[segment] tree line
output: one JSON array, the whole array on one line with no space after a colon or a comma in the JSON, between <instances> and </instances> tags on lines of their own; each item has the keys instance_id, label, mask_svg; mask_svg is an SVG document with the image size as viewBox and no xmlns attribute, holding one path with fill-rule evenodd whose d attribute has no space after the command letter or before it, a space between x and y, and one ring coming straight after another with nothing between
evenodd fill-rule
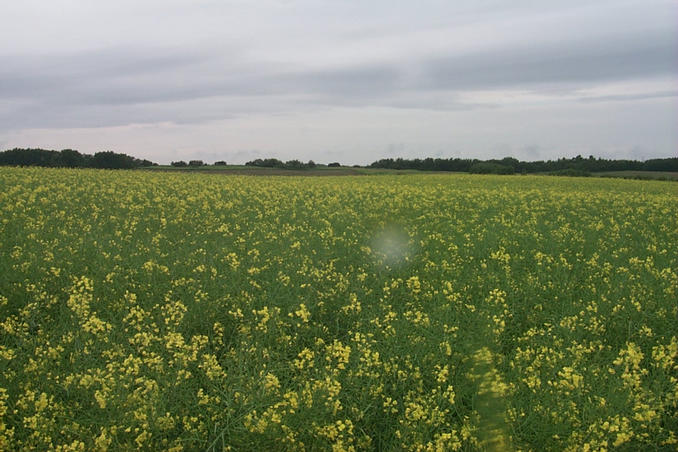
<instances>
[{"instance_id":1,"label":"tree line","mask_svg":"<svg viewBox=\"0 0 678 452\"><path fill-rule=\"evenodd\" d=\"M589 157L585 158L579 155L573 158L560 158L556 160L540 161L520 161L512 157L486 160L451 158L433 158L417 159L389 158L376 161L368 166L372 168L403 169L413 169L427 171L444 171L478 173L504 174L525 173L546 173L570 175L585 175L589 173L609 171L661 171L678 172L678 158L670 158L652 159L643 161L633 160L618 160Z\"/></svg>"},{"instance_id":2,"label":"tree line","mask_svg":"<svg viewBox=\"0 0 678 452\"><path fill-rule=\"evenodd\" d=\"M126 154L109 151L98 152L93 155L81 153L77 150L65 149L60 151L40 149L25 149L16 148L0 152L0 166L31 166L54 167L85 168L129 169L147 166L153 166L157 164L148 160L135 158Z\"/></svg>"},{"instance_id":3,"label":"tree line","mask_svg":"<svg viewBox=\"0 0 678 452\"><path fill-rule=\"evenodd\" d=\"M391 158L381 159L372 163L367 167L402 170L407 169L431 171L503 174L528 173L543 173L569 175L586 175L597 172L614 171L655 171L678 172L678 157L653 159L642 161L636 160L595 158L591 156L584 158L579 155L573 158L560 158L556 160L538 161L521 161L512 157L486 160L453 158L431 158L417 159ZM0 166L30 166L88 168L129 169L147 166L158 166L154 162L111 151L98 152L93 155L81 153L76 150L66 149L60 151L28 148L26 149L16 148L0 152ZM318 165L312 160L305 162L294 160L282 161L275 158L258 159L246 162L247 166L265 167L285 169L312 169ZM183 161L171 162L172 166L177 167L206 165L202 160L192 160L187 163ZM341 166L337 161L326 165L330 167ZM225 161L214 162L214 166L226 165Z\"/></svg>"},{"instance_id":4,"label":"tree line","mask_svg":"<svg viewBox=\"0 0 678 452\"><path fill-rule=\"evenodd\" d=\"M311 169L316 167L317 165L313 160L309 160L309 161L305 163L295 159L284 162L278 159L274 158L269 158L265 159L256 159L245 163L246 166L269 167L273 168L288 169ZM331 164L327 166L333 166Z\"/></svg>"},{"instance_id":5,"label":"tree line","mask_svg":"<svg viewBox=\"0 0 678 452\"><path fill-rule=\"evenodd\" d=\"M186 161L180 160L178 161L172 161L170 166L177 167L198 167L207 166L208 164L201 160L191 160L187 163ZM213 166L225 166L227 165L226 161L218 161L214 162Z\"/></svg>"}]
</instances>

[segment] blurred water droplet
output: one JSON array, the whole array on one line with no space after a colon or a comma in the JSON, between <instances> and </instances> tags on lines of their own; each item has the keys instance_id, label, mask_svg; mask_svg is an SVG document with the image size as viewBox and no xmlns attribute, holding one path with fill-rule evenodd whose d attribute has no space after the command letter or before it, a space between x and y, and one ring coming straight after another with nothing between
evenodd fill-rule
<instances>
[{"instance_id":1,"label":"blurred water droplet","mask_svg":"<svg viewBox=\"0 0 678 452\"><path fill-rule=\"evenodd\" d=\"M377 263L391 269L399 267L406 263L412 253L412 249L409 245L409 238L407 232L401 226L388 226L376 234L372 240L371 247L374 251L377 259Z\"/></svg>"}]
</instances>

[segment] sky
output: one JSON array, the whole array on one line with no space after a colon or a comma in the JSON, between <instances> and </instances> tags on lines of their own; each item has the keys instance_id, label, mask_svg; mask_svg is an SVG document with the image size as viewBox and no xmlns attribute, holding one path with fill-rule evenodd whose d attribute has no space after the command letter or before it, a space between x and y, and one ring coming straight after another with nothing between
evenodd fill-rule
<instances>
[{"instance_id":1,"label":"sky","mask_svg":"<svg viewBox=\"0 0 678 452\"><path fill-rule=\"evenodd\" d=\"M560 1L436 0L403 1L395 0L218 0L24 0L0 2L0 150L17 147L72 148L88 154L109 149L164 164L177 160L244 162L256 158L313 160L318 163L367 164L381 158L459 157L484 159L511 156L525 161L577 156L642 159L678 156L678 3L673 0Z\"/></svg>"}]
</instances>

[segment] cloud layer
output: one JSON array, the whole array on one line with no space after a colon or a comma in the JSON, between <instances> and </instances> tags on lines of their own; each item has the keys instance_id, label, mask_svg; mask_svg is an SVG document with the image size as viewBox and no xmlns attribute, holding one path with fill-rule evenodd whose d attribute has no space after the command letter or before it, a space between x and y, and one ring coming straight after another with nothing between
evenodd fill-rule
<instances>
[{"instance_id":1,"label":"cloud layer","mask_svg":"<svg viewBox=\"0 0 678 452\"><path fill-rule=\"evenodd\" d=\"M0 142L7 146L77 147L86 152L109 148L160 161L197 157L242 161L259 155L365 163L389 154L499 157L510 154L523 158L548 158L579 153L636 158L675 155L678 136L673 125L678 118L678 39L677 8L672 1L548 2L535 6L530 2L387 2L255 2L180 1L158 2L119 2L108 6L76 1L6 3L0 9L4 22L0 30Z\"/></svg>"}]
</instances>

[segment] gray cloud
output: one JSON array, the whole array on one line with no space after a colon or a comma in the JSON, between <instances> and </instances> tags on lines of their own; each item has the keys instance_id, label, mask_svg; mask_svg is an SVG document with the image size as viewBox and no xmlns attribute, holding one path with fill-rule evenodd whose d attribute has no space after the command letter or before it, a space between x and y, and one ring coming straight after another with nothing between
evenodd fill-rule
<instances>
[{"instance_id":1,"label":"gray cloud","mask_svg":"<svg viewBox=\"0 0 678 452\"><path fill-rule=\"evenodd\" d=\"M2 140L13 143L8 134L23 130L103 128L139 124L170 123L194 127L224 121L257 121L271 130L271 147L281 141L274 134L295 127L286 121L292 116L329 117L346 129L365 111L388 132L391 109L418 119L425 111L433 119L445 114L468 119L467 129L483 137L487 122L497 120L494 130L506 129L497 141L508 145L486 144L494 152L553 152L552 136L523 136L519 125L508 119L518 115L547 115L566 110L573 115L569 102L592 113L591 122L623 114L603 106L612 101L655 103L656 123L667 124L677 116L676 108L664 102L677 93L666 85L678 79L678 25L669 17L678 10L672 1L655 0L547 2L426 2L419 4L377 2L364 4L268 1L256 8L244 3L174 1L163 4L165 13L159 18L156 6L122 1L120 8L94 7L85 2L49 3L42 18L28 8L0 9L0 15L9 18L0 32L0 130ZM364 147L389 150L389 143L400 143L405 153L418 146L406 137L384 137L382 142L372 136ZM438 153L452 138L425 139L412 128L412 139ZM665 129L660 147L665 150L678 140L673 130ZM253 144L241 140L234 149L271 150L264 142ZM327 151L340 155L343 149L361 146L340 136L342 143ZM71 11L54 24L48 10L62 7ZM427 133L446 138L445 121L430 120L440 128ZM79 30L81 40L58 32L62 29ZM564 130L577 121L564 117L560 119ZM601 131L591 141L610 142ZM316 131L336 127L329 124L316 124ZM653 137L648 133L646 148L651 150ZM635 89L627 92L624 83L632 83ZM195 146L212 147L209 141Z\"/></svg>"},{"instance_id":2,"label":"gray cloud","mask_svg":"<svg viewBox=\"0 0 678 452\"><path fill-rule=\"evenodd\" d=\"M562 86L588 84L603 81L674 75L678 72L678 41L667 29L655 33L638 35L612 35L596 41L585 40L543 44L537 42L518 48L497 49L491 52L482 52L430 61L426 64L428 79L424 81L424 86L433 89L489 89L507 87L521 87L537 89L543 86L554 85Z\"/></svg>"},{"instance_id":3,"label":"gray cloud","mask_svg":"<svg viewBox=\"0 0 678 452\"><path fill-rule=\"evenodd\" d=\"M363 98L369 98L389 96L399 88L400 75L397 67L390 65L367 65L360 67L353 67L289 74L281 87L288 90L293 89L299 91L310 92L337 97L343 97L347 96Z\"/></svg>"},{"instance_id":4,"label":"gray cloud","mask_svg":"<svg viewBox=\"0 0 678 452\"><path fill-rule=\"evenodd\" d=\"M667 90L665 91L651 92L647 93L635 94L608 95L602 96L592 96L582 97L578 99L581 102L598 102L621 101L630 101L652 99L661 98L678 97L678 90Z\"/></svg>"},{"instance_id":5,"label":"gray cloud","mask_svg":"<svg viewBox=\"0 0 678 452\"><path fill-rule=\"evenodd\" d=\"M35 98L73 104L122 104L171 101L229 95L254 95L298 93L317 95L326 99L350 97L364 98L387 97L400 90L444 90L495 89L519 86L536 89L550 85L584 84L608 80L619 80L662 75L675 75L678 71L678 41L667 29L650 34L634 35L611 35L595 41L579 40L573 42L543 43L536 42L521 47L497 48L465 55L451 55L443 58L417 59L379 63L353 64L319 70L296 71L282 70L271 63L249 64L234 56L228 57L206 53L197 56L190 50L154 49L107 49L62 57L32 58L4 56L5 67L0 73L0 96L7 98ZM417 68L418 74L406 76L407 68Z\"/></svg>"},{"instance_id":6,"label":"gray cloud","mask_svg":"<svg viewBox=\"0 0 678 452\"><path fill-rule=\"evenodd\" d=\"M28 127L60 127L116 125L135 122L174 121L184 123L218 119L268 108L260 98L296 95L296 99L288 99L288 109L296 108L300 105L379 105L400 108L428 108L434 110L462 110L481 107L497 107L493 103L477 104L466 103L434 93L443 90L462 92L469 89L487 90L520 87L536 91L567 87L574 89L595 82L672 74L676 66L671 55L676 49L665 32L651 36L611 36L595 43L581 42L494 50L481 53L418 61L395 62L319 70L277 72L275 66L257 65L240 61L234 55L226 65L222 56L158 49L108 49L60 58L52 57L38 60L26 58L6 58L7 64L0 75L0 95L6 99L26 99L32 102L0 116L3 128ZM581 100L639 99L648 95L589 97ZM229 102L229 96L258 98L248 102ZM406 65L418 68L415 76L407 75ZM270 101L272 111L285 108ZM167 104L185 101L183 105L168 108ZM200 99L213 99L206 106Z\"/></svg>"},{"instance_id":7,"label":"gray cloud","mask_svg":"<svg viewBox=\"0 0 678 452\"><path fill-rule=\"evenodd\" d=\"M131 76L149 74L169 71L206 60L207 55L197 55L195 51L190 52L185 50L177 52L166 49L130 47L114 47L60 54L41 54L33 55L7 54L1 55L3 63L0 73L3 83L0 87L0 95L9 96L26 93L12 91L13 86L8 86L5 81L24 81L19 86L34 89L50 88L54 86L54 81L69 85L68 81L77 82L86 77L95 79L123 75Z\"/></svg>"}]
</instances>

